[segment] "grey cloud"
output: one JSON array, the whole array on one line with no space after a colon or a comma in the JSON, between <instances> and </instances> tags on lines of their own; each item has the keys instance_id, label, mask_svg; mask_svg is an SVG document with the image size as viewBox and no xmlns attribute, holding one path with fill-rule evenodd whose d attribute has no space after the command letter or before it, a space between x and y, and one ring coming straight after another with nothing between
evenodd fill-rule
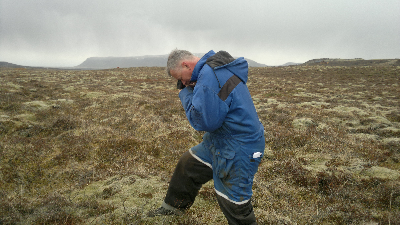
<instances>
[{"instance_id":1,"label":"grey cloud","mask_svg":"<svg viewBox=\"0 0 400 225\"><path fill-rule=\"evenodd\" d=\"M367 1L356 0L352 1L337 0L327 1L308 0L300 1L257 0L247 1L209 0L197 1L171 0L157 1L153 0L145 1L122 0L118 1L104 0L71 0L67 1L49 0L1 0L0 5L0 61L32 65L37 64L49 66L74 66L91 56L130 56L167 54L173 48L183 48L195 52L205 52L211 49L217 50L224 49L230 51L234 55L246 57L268 65L282 64L288 61L304 62L312 58L323 57L397 58L400 51L400 26L400 15L398 11L400 4L399 0Z\"/></svg>"}]
</instances>

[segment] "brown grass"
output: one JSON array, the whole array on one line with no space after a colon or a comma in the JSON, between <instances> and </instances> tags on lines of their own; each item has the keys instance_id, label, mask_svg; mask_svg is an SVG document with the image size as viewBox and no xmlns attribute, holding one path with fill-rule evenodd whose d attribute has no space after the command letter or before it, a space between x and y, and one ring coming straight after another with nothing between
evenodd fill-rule
<instances>
[{"instance_id":1,"label":"brown grass","mask_svg":"<svg viewBox=\"0 0 400 225\"><path fill-rule=\"evenodd\" d=\"M130 68L95 71L1 69L0 98L0 224L217 224L227 224L218 207L211 182L203 186L193 207L183 217L168 217L146 218L145 213L161 204L174 168L181 154L201 141L202 132L193 131L186 119L175 89L175 82L164 74L164 68ZM358 67L293 66L270 68L250 68L248 85L261 120L265 126L267 148L253 187L254 194L253 203L258 222L264 224L400 224L400 67Z\"/></svg>"}]
</instances>

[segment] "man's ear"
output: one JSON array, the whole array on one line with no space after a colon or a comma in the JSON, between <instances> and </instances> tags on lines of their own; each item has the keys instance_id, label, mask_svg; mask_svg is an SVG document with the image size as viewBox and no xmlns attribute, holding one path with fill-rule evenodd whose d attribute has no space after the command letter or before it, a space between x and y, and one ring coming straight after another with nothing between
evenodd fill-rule
<instances>
[{"instance_id":1,"label":"man's ear","mask_svg":"<svg viewBox=\"0 0 400 225\"><path fill-rule=\"evenodd\" d=\"M190 68L189 64L185 61L182 61L181 65L183 69L184 68Z\"/></svg>"}]
</instances>

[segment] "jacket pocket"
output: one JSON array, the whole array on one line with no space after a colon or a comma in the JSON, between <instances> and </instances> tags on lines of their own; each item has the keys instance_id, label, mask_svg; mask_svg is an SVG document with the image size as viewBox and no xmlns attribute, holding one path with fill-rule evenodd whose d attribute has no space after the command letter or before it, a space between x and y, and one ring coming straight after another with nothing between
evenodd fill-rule
<instances>
[{"instance_id":1,"label":"jacket pocket","mask_svg":"<svg viewBox=\"0 0 400 225\"><path fill-rule=\"evenodd\" d=\"M263 153L259 152L262 154L258 157L257 156L259 155L255 155L253 154L248 156L247 162L246 162L242 172L245 174L246 174L243 178L239 184L240 187L245 188L252 185L253 183L254 176L258 170L259 165L261 161ZM246 173L243 172L246 171Z\"/></svg>"},{"instance_id":2,"label":"jacket pocket","mask_svg":"<svg viewBox=\"0 0 400 225\"><path fill-rule=\"evenodd\" d=\"M216 156L216 163L217 163L216 167L216 171L219 178L222 179L227 177L234 163L235 151L233 150L228 149L224 149L220 150L218 149L215 154Z\"/></svg>"}]
</instances>

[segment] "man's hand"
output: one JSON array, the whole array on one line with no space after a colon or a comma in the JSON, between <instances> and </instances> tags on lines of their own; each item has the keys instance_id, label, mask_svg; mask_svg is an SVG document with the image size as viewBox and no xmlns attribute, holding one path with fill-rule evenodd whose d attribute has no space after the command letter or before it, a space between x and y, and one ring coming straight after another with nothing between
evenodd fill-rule
<instances>
[{"instance_id":1,"label":"man's hand","mask_svg":"<svg viewBox=\"0 0 400 225\"><path fill-rule=\"evenodd\" d=\"M184 86L181 80L178 80L177 85L177 89L181 89L180 90L186 87L185 84Z\"/></svg>"},{"instance_id":2,"label":"man's hand","mask_svg":"<svg viewBox=\"0 0 400 225\"><path fill-rule=\"evenodd\" d=\"M194 88L196 84L196 82L191 82L191 84L190 82L188 86Z\"/></svg>"},{"instance_id":3,"label":"man's hand","mask_svg":"<svg viewBox=\"0 0 400 225\"><path fill-rule=\"evenodd\" d=\"M186 87L182 82L181 80L178 80L177 85L177 89L181 89L180 90ZM194 88L196 84L196 82L190 82L187 86Z\"/></svg>"}]
</instances>

